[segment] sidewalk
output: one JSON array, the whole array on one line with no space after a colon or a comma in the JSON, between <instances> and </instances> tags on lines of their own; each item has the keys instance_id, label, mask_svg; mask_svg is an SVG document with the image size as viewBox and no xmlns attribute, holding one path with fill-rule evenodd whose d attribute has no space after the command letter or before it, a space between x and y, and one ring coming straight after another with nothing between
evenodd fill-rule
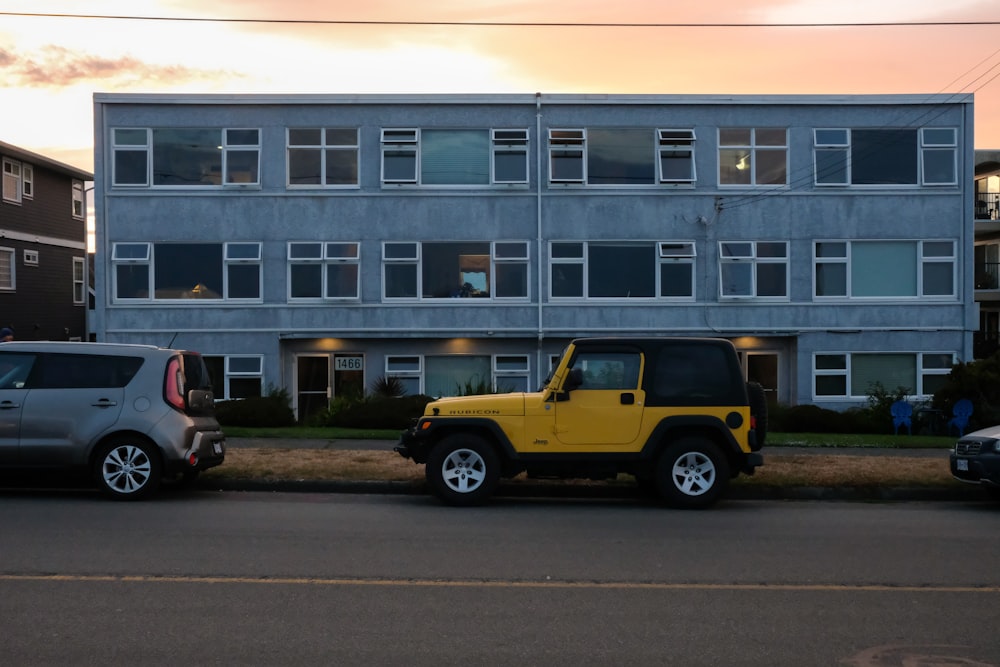
<instances>
[{"instance_id":1,"label":"sidewalk","mask_svg":"<svg viewBox=\"0 0 1000 667\"><path fill-rule=\"evenodd\" d=\"M988 496L977 486L956 482L954 486L927 488L871 487L834 488L830 487L788 487L733 484L725 497L736 500L906 501L989 501ZM207 480L198 481L199 487L214 490L329 493L420 494L428 494L424 482L282 480L278 481L237 480ZM633 499L639 497L635 487L600 483L578 484L541 481L502 481L495 495L499 497L518 497L596 499ZM304 439L284 440L264 438L228 438L226 446L230 448L362 450L391 452L396 440L344 440ZM768 456L795 455L908 456L940 459L946 467L949 449L764 447L765 465Z\"/></svg>"}]
</instances>

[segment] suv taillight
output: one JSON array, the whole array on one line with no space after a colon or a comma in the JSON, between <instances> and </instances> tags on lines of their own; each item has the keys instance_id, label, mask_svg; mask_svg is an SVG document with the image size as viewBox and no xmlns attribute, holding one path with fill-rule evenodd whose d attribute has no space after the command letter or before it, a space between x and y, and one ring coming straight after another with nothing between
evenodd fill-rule
<instances>
[{"instance_id":1,"label":"suv taillight","mask_svg":"<svg viewBox=\"0 0 1000 667\"><path fill-rule=\"evenodd\" d=\"M185 411L184 388L184 382L183 371L179 357L173 357L168 363L164 384L164 396L166 401L175 408L181 411Z\"/></svg>"}]
</instances>

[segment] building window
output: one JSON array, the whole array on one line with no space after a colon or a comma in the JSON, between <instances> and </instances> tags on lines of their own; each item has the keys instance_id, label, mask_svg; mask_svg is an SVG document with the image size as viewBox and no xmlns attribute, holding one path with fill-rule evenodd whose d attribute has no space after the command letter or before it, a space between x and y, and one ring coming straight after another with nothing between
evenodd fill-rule
<instances>
[{"instance_id":1,"label":"building window","mask_svg":"<svg viewBox=\"0 0 1000 667\"><path fill-rule=\"evenodd\" d=\"M386 359L385 376L399 379L408 395L424 394L435 397L462 395L487 391L528 391L529 362L527 355L425 355L388 355Z\"/></svg>"},{"instance_id":2,"label":"building window","mask_svg":"<svg viewBox=\"0 0 1000 667\"><path fill-rule=\"evenodd\" d=\"M417 184L417 139L418 129L383 129L381 133L382 155L382 184Z\"/></svg>"},{"instance_id":3,"label":"building window","mask_svg":"<svg viewBox=\"0 0 1000 667\"><path fill-rule=\"evenodd\" d=\"M72 217L76 219L83 220L85 216L84 185L83 181L74 179L72 182Z\"/></svg>"},{"instance_id":4,"label":"building window","mask_svg":"<svg viewBox=\"0 0 1000 667\"><path fill-rule=\"evenodd\" d=\"M341 187L358 185L359 157L358 130L354 128L291 128L287 130L288 154L288 187L304 186Z\"/></svg>"},{"instance_id":5,"label":"building window","mask_svg":"<svg viewBox=\"0 0 1000 667\"><path fill-rule=\"evenodd\" d=\"M235 355L219 356L205 355L204 359L208 370L216 400L228 400L263 396L264 381L263 370L263 355Z\"/></svg>"},{"instance_id":6,"label":"building window","mask_svg":"<svg viewBox=\"0 0 1000 667\"><path fill-rule=\"evenodd\" d=\"M720 284L721 296L725 298L786 298L788 294L788 251L786 242L742 241L724 241L719 243L720 255Z\"/></svg>"},{"instance_id":7,"label":"building window","mask_svg":"<svg viewBox=\"0 0 1000 667\"><path fill-rule=\"evenodd\" d=\"M631 299L668 298L690 300L694 299L695 246L693 242L576 241L572 242L553 242L550 246L550 298L555 299L569 298L606 299Z\"/></svg>"},{"instance_id":8,"label":"building window","mask_svg":"<svg viewBox=\"0 0 1000 667\"><path fill-rule=\"evenodd\" d=\"M224 246L224 254L225 276L224 293L227 299L237 299L260 300L262 292L261 247L260 242L226 242Z\"/></svg>"},{"instance_id":9,"label":"building window","mask_svg":"<svg viewBox=\"0 0 1000 667\"><path fill-rule=\"evenodd\" d=\"M905 388L908 394L920 397L930 396L943 385L954 363L955 355L951 353L840 353L836 354L817 354L814 358L814 399L833 398L855 399L867 397L877 384L892 392L899 387Z\"/></svg>"},{"instance_id":10,"label":"building window","mask_svg":"<svg viewBox=\"0 0 1000 667\"><path fill-rule=\"evenodd\" d=\"M514 241L491 242L387 242L383 244L383 294L386 299L480 299L486 300L526 299L528 295L528 243Z\"/></svg>"},{"instance_id":11,"label":"building window","mask_svg":"<svg viewBox=\"0 0 1000 667\"><path fill-rule=\"evenodd\" d=\"M719 185L724 186L744 186L787 185L787 130L783 128L719 128Z\"/></svg>"},{"instance_id":12,"label":"building window","mask_svg":"<svg viewBox=\"0 0 1000 667\"><path fill-rule=\"evenodd\" d=\"M586 181L588 185L654 185L656 176L656 169L652 147L653 133L647 129L619 129L589 128L587 132L586 142L587 164Z\"/></svg>"},{"instance_id":13,"label":"building window","mask_svg":"<svg viewBox=\"0 0 1000 667\"><path fill-rule=\"evenodd\" d=\"M81 305L85 303L86 299L85 266L85 259L81 257L74 257L72 260L72 285L73 303L76 305Z\"/></svg>"},{"instance_id":14,"label":"building window","mask_svg":"<svg viewBox=\"0 0 1000 667\"><path fill-rule=\"evenodd\" d=\"M200 187L259 184L260 131L256 129L182 128L155 128L149 130L141 129L116 129L112 130L113 170L113 185L118 186L147 186L150 182L150 161L152 164L152 186L157 187Z\"/></svg>"},{"instance_id":15,"label":"building window","mask_svg":"<svg viewBox=\"0 0 1000 667\"><path fill-rule=\"evenodd\" d=\"M15 249L4 247L0 247L0 290L7 291L14 291L16 287L15 272Z\"/></svg>"},{"instance_id":16,"label":"building window","mask_svg":"<svg viewBox=\"0 0 1000 667\"><path fill-rule=\"evenodd\" d=\"M260 300L261 284L260 243L233 242L229 243L154 243L151 256L149 243L115 243L112 252L115 299L149 299L151 293L154 300Z\"/></svg>"},{"instance_id":17,"label":"building window","mask_svg":"<svg viewBox=\"0 0 1000 667\"><path fill-rule=\"evenodd\" d=\"M495 129L491 131L492 137L492 167L491 182L495 184L528 184L528 131L521 129Z\"/></svg>"},{"instance_id":18,"label":"building window","mask_svg":"<svg viewBox=\"0 0 1000 667\"><path fill-rule=\"evenodd\" d=\"M957 132L956 128L843 129L814 129L814 160L816 185L825 186L862 185L887 186L909 185L942 186L957 185L958 155Z\"/></svg>"},{"instance_id":19,"label":"building window","mask_svg":"<svg viewBox=\"0 0 1000 667\"><path fill-rule=\"evenodd\" d=\"M955 294L957 260L954 241L822 241L815 244L814 267L814 293L817 298L902 298L953 298Z\"/></svg>"},{"instance_id":20,"label":"building window","mask_svg":"<svg viewBox=\"0 0 1000 667\"><path fill-rule=\"evenodd\" d=\"M974 251L974 260L975 290L995 290L1000 289L1000 244L994 243L975 244Z\"/></svg>"},{"instance_id":21,"label":"building window","mask_svg":"<svg viewBox=\"0 0 1000 667\"><path fill-rule=\"evenodd\" d=\"M34 182L33 171L33 166L29 164L22 164L22 193L24 198L33 198L34 190L33 186Z\"/></svg>"},{"instance_id":22,"label":"building window","mask_svg":"<svg viewBox=\"0 0 1000 667\"><path fill-rule=\"evenodd\" d=\"M39 250L33 250L25 249L23 252L23 264L31 266L39 266Z\"/></svg>"},{"instance_id":23,"label":"building window","mask_svg":"<svg viewBox=\"0 0 1000 667\"><path fill-rule=\"evenodd\" d=\"M694 153L695 133L693 129L659 129L657 132L659 157L658 166L659 172L658 179L660 183L669 184L694 184L696 180Z\"/></svg>"},{"instance_id":24,"label":"building window","mask_svg":"<svg viewBox=\"0 0 1000 667\"><path fill-rule=\"evenodd\" d=\"M340 300L360 298L360 244L348 242L292 242L288 244L289 300Z\"/></svg>"},{"instance_id":25,"label":"building window","mask_svg":"<svg viewBox=\"0 0 1000 667\"><path fill-rule=\"evenodd\" d=\"M22 166L20 162L4 158L2 164L3 171L2 190L2 196L4 201L16 203L20 203L22 199Z\"/></svg>"},{"instance_id":26,"label":"building window","mask_svg":"<svg viewBox=\"0 0 1000 667\"><path fill-rule=\"evenodd\" d=\"M549 150L550 184L582 184L586 182L586 175L584 158L586 137L584 129L549 129Z\"/></svg>"}]
</instances>

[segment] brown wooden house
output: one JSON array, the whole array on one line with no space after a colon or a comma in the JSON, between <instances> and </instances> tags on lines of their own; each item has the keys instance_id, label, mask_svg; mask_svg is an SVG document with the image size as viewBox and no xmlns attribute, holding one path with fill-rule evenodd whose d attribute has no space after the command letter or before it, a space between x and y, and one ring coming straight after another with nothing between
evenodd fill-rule
<instances>
[{"instance_id":1,"label":"brown wooden house","mask_svg":"<svg viewBox=\"0 0 1000 667\"><path fill-rule=\"evenodd\" d=\"M87 257L86 186L94 174L0 141L0 162L2 166L2 196L0 200L0 328L11 327L17 340L87 340L88 268Z\"/></svg>"}]
</instances>

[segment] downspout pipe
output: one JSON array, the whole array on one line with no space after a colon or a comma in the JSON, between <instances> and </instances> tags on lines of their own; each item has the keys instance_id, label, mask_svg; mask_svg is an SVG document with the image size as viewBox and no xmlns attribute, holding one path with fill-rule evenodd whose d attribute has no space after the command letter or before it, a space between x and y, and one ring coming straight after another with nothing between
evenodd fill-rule
<instances>
[{"instance_id":1,"label":"downspout pipe","mask_svg":"<svg viewBox=\"0 0 1000 667\"><path fill-rule=\"evenodd\" d=\"M537 288L537 336L536 367L538 371L540 384L542 378L544 330L543 325L543 236L542 215L542 122L542 95L539 91L535 93L536 112L536 143L535 147L536 161L536 266Z\"/></svg>"}]
</instances>

